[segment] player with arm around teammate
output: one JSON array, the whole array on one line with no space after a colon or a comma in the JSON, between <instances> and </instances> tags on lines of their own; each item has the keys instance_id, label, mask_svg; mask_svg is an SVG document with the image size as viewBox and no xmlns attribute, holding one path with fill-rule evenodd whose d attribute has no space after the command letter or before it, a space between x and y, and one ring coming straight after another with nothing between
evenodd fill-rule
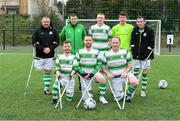
<instances>
[{"instance_id":1,"label":"player with arm around teammate","mask_svg":"<svg viewBox=\"0 0 180 121\"><path fill-rule=\"evenodd\" d=\"M53 98L53 102L52 102L53 104L57 103L58 99L58 92L59 90L58 85L59 87L58 81L60 81L60 84L64 89L65 87L68 83L69 80L69 84L66 91L66 100L68 101L72 101L74 94L75 81L73 77L74 73L75 75L74 67L77 63L76 58L75 60L75 55L71 54L71 42L68 41L64 41L63 44L63 51L64 53L60 55L59 54L56 60L56 69L55 74L56 72L57 81L56 79L53 85L52 94Z\"/></svg>"},{"instance_id":2,"label":"player with arm around teammate","mask_svg":"<svg viewBox=\"0 0 180 121\"><path fill-rule=\"evenodd\" d=\"M101 62L99 54L99 50L95 49L92 48L92 46L93 40L91 36L85 36L84 41L85 48L79 50L76 54L77 62L78 60L79 64L76 68L76 71L80 74L81 78L82 96L85 92L85 96L83 98L84 101L89 98L90 94L89 96L87 92L86 94L86 89L89 84L91 79L93 78L97 81L96 82L100 83L99 86L99 91L100 89L99 96L100 94L99 100L102 104L106 104L108 103L106 99L105 98L106 86L107 88L106 80L104 76L98 71L100 70L102 66L102 62ZM91 83L89 88L87 89L88 91L91 90ZM83 82L84 80L85 84ZM95 75L95 79L94 77ZM92 95L91 96L92 98Z\"/></svg>"},{"instance_id":3,"label":"player with arm around teammate","mask_svg":"<svg viewBox=\"0 0 180 121\"><path fill-rule=\"evenodd\" d=\"M108 78L112 81L112 85L115 96L118 101L122 99L123 98L122 89L122 82L124 82L125 83L128 77L128 79L129 87L128 87L126 95L126 101L130 102L132 99L132 94L136 89L138 85L138 81L137 79L130 71L132 67L132 59L129 52L125 49L120 49L119 47L121 43L120 39L117 37L113 37L111 41L111 45L112 49L104 53L103 63L104 63L103 69Z\"/></svg>"},{"instance_id":4,"label":"player with arm around teammate","mask_svg":"<svg viewBox=\"0 0 180 121\"><path fill-rule=\"evenodd\" d=\"M145 18L143 16L139 16L136 21L136 23L137 27L134 28L132 33L131 42L131 46L132 54L134 61L134 75L138 77L139 71L141 67L143 69L142 76L142 81L141 96L144 97L146 96L146 90L148 79L147 75L150 68L150 60L153 59L154 59L154 55L153 51L154 47L154 31L149 27L146 24ZM141 76L140 74L139 76Z\"/></svg>"}]
</instances>

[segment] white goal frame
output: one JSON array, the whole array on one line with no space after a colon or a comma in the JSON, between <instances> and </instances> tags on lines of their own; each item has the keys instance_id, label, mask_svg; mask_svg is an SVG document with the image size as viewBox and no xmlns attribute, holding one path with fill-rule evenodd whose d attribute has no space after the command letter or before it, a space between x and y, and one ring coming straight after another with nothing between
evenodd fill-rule
<instances>
[{"instance_id":1,"label":"white goal frame","mask_svg":"<svg viewBox=\"0 0 180 121\"><path fill-rule=\"evenodd\" d=\"M157 22L155 34L155 43L154 52L156 55L160 55L160 51L161 37L161 20L146 20L146 22ZM95 22L98 20L94 19L78 19L79 22ZM105 22L107 21L108 22L117 22L118 24L119 20L117 19L106 19ZM127 24L129 22L136 22L136 20L127 20ZM67 20L66 18L66 26L67 24L68 18Z\"/></svg>"}]
</instances>

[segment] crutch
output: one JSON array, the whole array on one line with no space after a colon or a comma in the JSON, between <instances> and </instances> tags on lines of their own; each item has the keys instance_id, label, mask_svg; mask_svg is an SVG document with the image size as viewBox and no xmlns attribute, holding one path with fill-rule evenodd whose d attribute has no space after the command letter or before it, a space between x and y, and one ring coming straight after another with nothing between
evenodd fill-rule
<instances>
[{"instance_id":1,"label":"crutch","mask_svg":"<svg viewBox=\"0 0 180 121\"><path fill-rule=\"evenodd\" d=\"M35 50L33 46L33 57L30 70L29 72L29 76L28 77L27 82L24 93L24 96L26 96L28 87L29 86L29 82L31 78L31 75L34 64L34 62Z\"/></svg>"},{"instance_id":2,"label":"crutch","mask_svg":"<svg viewBox=\"0 0 180 121\"><path fill-rule=\"evenodd\" d=\"M147 58L146 58L144 63L142 67L139 75L138 79L139 81L142 75L143 71L143 70L148 60L148 59L153 51L153 49L152 49Z\"/></svg>"},{"instance_id":3,"label":"crutch","mask_svg":"<svg viewBox=\"0 0 180 121\"><path fill-rule=\"evenodd\" d=\"M76 106L76 108L78 108L82 100L85 95L87 90L82 94L81 98ZM94 78L93 76L86 88L87 89L88 89L92 82L95 77L95 76L99 71L94 75Z\"/></svg>"},{"instance_id":4,"label":"crutch","mask_svg":"<svg viewBox=\"0 0 180 121\"><path fill-rule=\"evenodd\" d=\"M82 76L79 75L79 72L78 75L82 80L84 86L85 84L85 91L87 92L88 96L89 98L90 96L87 86L86 88L86 86L85 82Z\"/></svg>"},{"instance_id":5,"label":"crutch","mask_svg":"<svg viewBox=\"0 0 180 121\"><path fill-rule=\"evenodd\" d=\"M124 109L125 105L126 100L125 102L126 97L126 93L128 84L128 78L127 76L125 84L124 95L123 102L122 109Z\"/></svg>"},{"instance_id":6,"label":"crutch","mask_svg":"<svg viewBox=\"0 0 180 121\"><path fill-rule=\"evenodd\" d=\"M113 97L114 97L117 104L120 110L122 109L122 108L117 99L112 88L111 83L109 79L106 75L105 73L104 75L107 80L110 87L111 93L112 91Z\"/></svg>"},{"instance_id":7,"label":"crutch","mask_svg":"<svg viewBox=\"0 0 180 121\"><path fill-rule=\"evenodd\" d=\"M60 105L60 109L62 109L62 98L64 94L67 89L68 86L70 82L70 81L69 79L62 93L61 95L60 84L60 80L58 80L58 85L59 93L59 97L58 101L55 106L54 108L55 108L59 107L57 106ZM69 76L65 76L63 79L68 77ZM62 79L61 78L61 80L62 80Z\"/></svg>"}]
</instances>

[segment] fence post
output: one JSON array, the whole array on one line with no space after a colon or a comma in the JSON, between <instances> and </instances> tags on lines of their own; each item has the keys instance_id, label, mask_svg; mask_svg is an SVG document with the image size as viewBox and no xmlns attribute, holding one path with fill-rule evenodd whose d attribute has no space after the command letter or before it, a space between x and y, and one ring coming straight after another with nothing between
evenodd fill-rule
<instances>
[{"instance_id":1,"label":"fence post","mask_svg":"<svg viewBox=\"0 0 180 121\"><path fill-rule=\"evenodd\" d=\"M3 50L5 50L5 29L3 29Z\"/></svg>"},{"instance_id":2,"label":"fence post","mask_svg":"<svg viewBox=\"0 0 180 121\"><path fill-rule=\"evenodd\" d=\"M13 41L13 48L15 45L15 14L13 14L13 39L12 37Z\"/></svg>"}]
</instances>

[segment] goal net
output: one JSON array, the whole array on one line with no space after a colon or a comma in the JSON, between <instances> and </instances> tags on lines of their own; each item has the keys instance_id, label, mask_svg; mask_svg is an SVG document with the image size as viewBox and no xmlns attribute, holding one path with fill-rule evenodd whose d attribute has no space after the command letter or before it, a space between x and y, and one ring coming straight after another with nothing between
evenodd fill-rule
<instances>
[{"instance_id":1,"label":"goal net","mask_svg":"<svg viewBox=\"0 0 180 121\"><path fill-rule=\"evenodd\" d=\"M161 20L146 20L146 24L154 30L155 39L155 43L154 52L156 55L160 55L160 48L161 32ZM79 22L85 26L87 32L88 32L89 27L94 24L96 24L96 21L98 20L94 19L79 19ZM115 25L119 23L119 20L115 19L117 20L113 19L107 19L105 20L105 24L106 24L112 28ZM127 23L129 23L133 25L134 26L136 26L136 20L127 20ZM67 21L66 19L66 23L67 25Z\"/></svg>"}]
</instances>

